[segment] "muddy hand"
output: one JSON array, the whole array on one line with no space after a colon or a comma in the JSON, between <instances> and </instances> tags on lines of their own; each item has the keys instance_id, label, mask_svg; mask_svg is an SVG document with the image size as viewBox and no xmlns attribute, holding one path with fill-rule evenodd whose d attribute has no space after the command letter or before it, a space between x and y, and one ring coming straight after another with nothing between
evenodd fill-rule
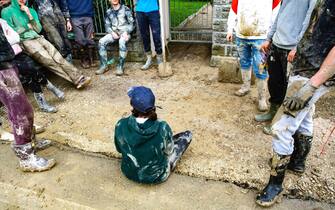
<instances>
[{"instance_id":1,"label":"muddy hand","mask_svg":"<svg viewBox=\"0 0 335 210\"><path fill-rule=\"evenodd\" d=\"M306 105L310 99L311 99L317 88L312 86L310 83L310 81L307 81L304 86L297 91L293 96L289 97L286 98L283 105L289 110L295 111L303 109Z\"/></svg>"},{"instance_id":2,"label":"muddy hand","mask_svg":"<svg viewBox=\"0 0 335 210\"><path fill-rule=\"evenodd\" d=\"M288 62L292 63L295 57L296 51L296 49L292 49L289 53L287 58Z\"/></svg>"},{"instance_id":3,"label":"muddy hand","mask_svg":"<svg viewBox=\"0 0 335 210\"><path fill-rule=\"evenodd\" d=\"M269 41L265 41L260 47L260 51L264 53L264 54L268 54L271 44L271 42Z\"/></svg>"}]
</instances>

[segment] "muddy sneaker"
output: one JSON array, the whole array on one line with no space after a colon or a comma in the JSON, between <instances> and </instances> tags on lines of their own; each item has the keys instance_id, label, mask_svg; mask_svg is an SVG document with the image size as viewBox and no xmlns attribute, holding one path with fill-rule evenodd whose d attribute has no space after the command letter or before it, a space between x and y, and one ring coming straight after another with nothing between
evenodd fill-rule
<instances>
[{"instance_id":1,"label":"muddy sneaker","mask_svg":"<svg viewBox=\"0 0 335 210\"><path fill-rule=\"evenodd\" d=\"M79 80L79 82L77 82L77 84L76 88L79 89L86 87L91 81L91 78L89 77L81 76Z\"/></svg>"},{"instance_id":2,"label":"muddy sneaker","mask_svg":"<svg viewBox=\"0 0 335 210\"><path fill-rule=\"evenodd\" d=\"M19 159L20 168L22 171L29 172L40 172L48 170L52 168L56 163L57 162L53 159L48 160L42 157L37 156L33 147L31 143L27 143L22 145L12 144L12 148L14 152Z\"/></svg>"}]
</instances>

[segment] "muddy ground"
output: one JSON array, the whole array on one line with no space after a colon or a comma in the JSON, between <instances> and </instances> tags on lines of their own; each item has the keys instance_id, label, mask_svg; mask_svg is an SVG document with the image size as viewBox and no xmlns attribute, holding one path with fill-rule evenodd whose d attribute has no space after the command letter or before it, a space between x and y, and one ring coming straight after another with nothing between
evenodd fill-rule
<instances>
[{"instance_id":1,"label":"muddy ground","mask_svg":"<svg viewBox=\"0 0 335 210\"><path fill-rule=\"evenodd\" d=\"M266 183L269 175L268 160L271 156L271 137L263 134L262 129L263 124L257 123L252 119L257 112L256 105L256 88L252 90L251 94L242 98L235 97L233 93L240 87L236 84L226 84L217 82L217 69L209 67L210 47L205 45L175 45L170 48L172 53L171 62L175 73L172 77L165 79L158 78L155 67L148 71L139 70L140 64L133 63L126 65L127 70L125 76L115 77L115 67L105 75L99 76L94 76L94 69L84 71L93 77L92 85L87 89L80 91L75 90L71 85L58 79L52 78L66 93L66 101L58 102L51 94L47 94L48 100L58 108L59 112L55 114L47 114L36 111L36 122L47 126L47 131L40 136L77 148L87 151L100 153L113 157L119 157L113 145L114 126L119 118L130 114L130 106L126 92L129 87L135 85L144 85L152 88L156 96L156 104L164 109L158 109L159 117L166 120L176 133L188 129L194 133L194 139L189 149L185 154L177 168L177 173L197 177L234 183L245 188L261 189ZM306 174L299 176L288 174L285 181L286 193L289 197L309 199L334 203L335 199L335 135L333 134L325 145L331 129L335 124L335 92L325 96L318 104L315 119L315 133L312 151L308 159ZM324 154L320 153L324 145Z\"/></svg>"}]
</instances>

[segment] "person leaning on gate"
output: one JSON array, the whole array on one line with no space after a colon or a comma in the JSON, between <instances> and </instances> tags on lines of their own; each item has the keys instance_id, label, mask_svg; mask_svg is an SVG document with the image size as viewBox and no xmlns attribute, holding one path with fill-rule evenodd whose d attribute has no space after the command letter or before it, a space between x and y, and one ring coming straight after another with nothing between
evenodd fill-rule
<instances>
[{"instance_id":1,"label":"person leaning on gate","mask_svg":"<svg viewBox=\"0 0 335 210\"><path fill-rule=\"evenodd\" d=\"M47 38L56 48L61 54L68 62L72 63L72 47L68 37L67 29L71 30L72 26L69 20L69 13L67 12L65 17L63 13L55 0L34 0L34 4L36 5L37 10L40 21L47 36ZM63 5L67 1L63 0Z\"/></svg>"},{"instance_id":2,"label":"person leaning on gate","mask_svg":"<svg viewBox=\"0 0 335 210\"><path fill-rule=\"evenodd\" d=\"M147 59L145 63L141 68L141 70L148 70L151 66L153 64L152 59L151 45L150 34L150 29L151 29L155 50L156 53L157 65L161 64L163 62L162 51L161 29L159 7L158 0L136 0L135 3L136 18L143 43L145 52Z\"/></svg>"},{"instance_id":3,"label":"person leaning on gate","mask_svg":"<svg viewBox=\"0 0 335 210\"><path fill-rule=\"evenodd\" d=\"M15 56L15 54L11 46L8 42L4 34L3 30L0 30L0 101L6 108L8 112L8 118L12 125L15 140L11 146L15 154L19 159L20 169L24 171L37 172L48 170L54 166L56 162L53 158L49 160L38 156L35 153L40 144L32 144L32 140L34 140L33 123L34 115L33 110L24 91L17 74L17 70L15 66L12 62Z\"/></svg>"},{"instance_id":4,"label":"person leaning on gate","mask_svg":"<svg viewBox=\"0 0 335 210\"><path fill-rule=\"evenodd\" d=\"M94 58L95 44L94 39L94 32L93 17L94 15L93 0L67 0L68 7L71 18L72 27L75 37L75 43L79 46L81 54L81 64L83 68L95 67Z\"/></svg>"},{"instance_id":5,"label":"person leaning on gate","mask_svg":"<svg viewBox=\"0 0 335 210\"><path fill-rule=\"evenodd\" d=\"M39 21L37 14L35 10L26 6L27 0L11 0L11 5L3 9L1 13L2 18L20 35L21 43L23 47L25 52L39 63L52 71L56 74L67 80L75 85L77 89L83 88L89 84L92 78L84 76L82 72L75 67L70 63L66 61L53 45L49 42L42 36L39 35L42 29L42 27Z\"/></svg>"},{"instance_id":6,"label":"person leaning on gate","mask_svg":"<svg viewBox=\"0 0 335 210\"><path fill-rule=\"evenodd\" d=\"M19 44L20 42L20 36L8 25L6 21L0 18L0 28L4 33L13 50L15 53L15 57L12 62L15 64L18 69L19 73L19 77L22 83L28 85L32 91L35 99L41 111L52 113L57 112L56 108L48 104L43 94L42 87L46 86L51 92L55 94L58 99L64 99L64 93L52 84L40 70L42 67L38 64L30 57L25 53L22 50Z\"/></svg>"},{"instance_id":7,"label":"person leaning on gate","mask_svg":"<svg viewBox=\"0 0 335 210\"><path fill-rule=\"evenodd\" d=\"M121 119L116 123L114 140L117 151L122 154L121 170L126 177L136 182L151 184L156 184L166 181L171 173L175 168L177 163L192 141L192 134L189 130L173 136L170 126L164 121L157 119L155 101L155 97L151 89L143 86L136 86L128 89L128 94L132 108L132 115Z\"/></svg>"},{"instance_id":8,"label":"person leaning on gate","mask_svg":"<svg viewBox=\"0 0 335 210\"><path fill-rule=\"evenodd\" d=\"M311 14L317 0L282 0L281 6L276 19L269 32L266 41L262 44L261 49L264 53L268 53L268 60L267 58L269 76L268 83L268 88L270 95L270 108L268 112L264 114L259 114L255 116L255 121L262 122L271 121L282 103L285 96L288 83L288 79L290 72L290 66L294 59L297 45L305 32L309 22ZM268 126L264 127L264 132L268 134L271 132Z\"/></svg>"},{"instance_id":9,"label":"person leaning on gate","mask_svg":"<svg viewBox=\"0 0 335 210\"><path fill-rule=\"evenodd\" d=\"M306 33L297 48L297 55L293 70L294 76L290 77L289 85L286 97L280 110L274 119L272 130L273 139L272 140L273 154L271 166L270 178L267 185L260 194L256 197L256 203L262 206L270 206L274 204L283 190L282 186L287 169L297 174L302 174L306 169L306 160L311 149L313 140L313 116L315 109L315 104L323 95L329 91L329 87L335 84L335 0L322 0L313 13L312 21Z\"/></svg>"},{"instance_id":10,"label":"person leaning on gate","mask_svg":"<svg viewBox=\"0 0 335 210\"><path fill-rule=\"evenodd\" d=\"M240 65L243 84L239 90L235 92L235 95L240 96L244 96L250 92L251 74L251 67L257 79L258 99L258 107L259 111L265 111L268 109L267 100L267 91L266 84L268 76L267 70L264 68L260 68L262 61L262 56L260 50L259 51L261 45L265 40L267 34L274 19L275 19L279 9L280 0L275 0L271 1L267 0L260 0L253 2L249 0L233 0L231 6L227 22L228 26L227 41L233 41L233 28L236 32L236 42L240 59Z\"/></svg>"},{"instance_id":11,"label":"person leaning on gate","mask_svg":"<svg viewBox=\"0 0 335 210\"><path fill-rule=\"evenodd\" d=\"M124 65L127 54L127 48L126 43L131 39L131 33L134 29L134 19L130 10L126 5L120 4L120 0L109 0L112 6L112 7L107 10L105 18L105 29L107 33L104 37L99 40L99 49L100 67L95 73L99 75L105 73L108 69L108 65L115 63L114 57L108 60L107 54L107 50L106 48L108 44L118 41L119 43L119 62L116 71L116 75L121 76L124 72Z\"/></svg>"}]
</instances>

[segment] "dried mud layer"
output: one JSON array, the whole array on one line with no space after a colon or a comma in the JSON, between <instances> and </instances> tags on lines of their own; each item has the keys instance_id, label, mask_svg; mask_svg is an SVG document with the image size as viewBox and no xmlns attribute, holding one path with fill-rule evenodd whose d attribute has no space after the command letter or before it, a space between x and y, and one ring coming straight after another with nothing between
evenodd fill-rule
<instances>
[{"instance_id":1,"label":"dried mud layer","mask_svg":"<svg viewBox=\"0 0 335 210\"><path fill-rule=\"evenodd\" d=\"M233 95L240 85L217 83L217 69L209 67L210 47L203 45L180 45L169 48L173 52L171 62L175 75L166 79L157 78L156 67L146 71L140 71L140 64L126 64L127 75L120 77L115 76L115 67L105 75L99 76L94 76L94 69L84 71L93 77L92 85L85 90L77 91L69 84L58 79L54 82L66 92L66 101L58 102L53 96L48 93L46 98L60 110L55 114L47 114L36 111L36 122L46 126L48 131L40 136L87 151L102 153L110 156L119 157L113 145L114 126L119 118L130 114L130 106L126 92L129 87L135 85L144 85L152 88L156 96L156 104L164 108L158 110L159 117L166 120L171 126L174 132L179 132L187 129L192 131L194 135L193 142L177 167L177 172L186 175L230 182L248 188L260 189L267 183L269 172L268 160L271 156L271 137L263 134L262 129L264 124L256 123L253 119L256 109L256 91L253 86L252 93L242 98ZM311 153L308 159L306 172L301 176L288 173L285 180L286 194L293 197L323 201L335 203L335 134L328 138L331 129L335 124L335 92L325 95L317 105L313 145ZM31 99L37 111L36 105L30 94Z\"/></svg>"}]
</instances>

